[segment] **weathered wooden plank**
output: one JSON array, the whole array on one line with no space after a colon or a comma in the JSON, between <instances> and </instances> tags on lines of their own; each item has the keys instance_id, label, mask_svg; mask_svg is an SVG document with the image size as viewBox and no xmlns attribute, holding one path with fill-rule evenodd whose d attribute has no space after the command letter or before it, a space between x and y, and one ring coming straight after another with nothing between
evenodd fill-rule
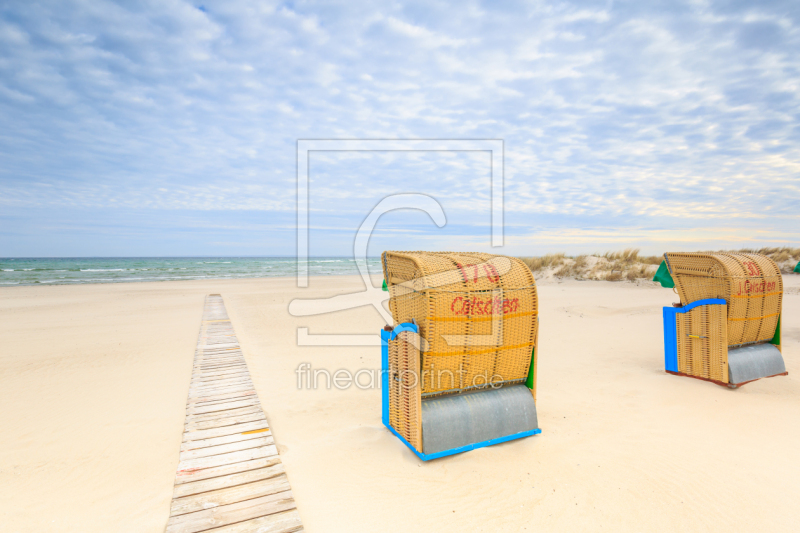
<instances>
[{"instance_id":1,"label":"weathered wooden plank","mask_svg":"<svg viewBox=\"0 0 800 533\"><path fill-rule=\"evenodd\" d=\"M224 355L204 355L204 356L195 358L193 366L199 366L223 364L231 363L232 364L242 364L245 362L242 354L228 353Z\"/></svg>"},{"instance_id":2,"label":"weathered wooden plank","mask_svg":"<svg viewBox=\"0 0 800 533\"><path fill-rule=\"evenodd\" d=\"M280 464L280 458L276 455L238 463L230 464L212 468L189 470L176 473L175 485L209 479L231 474L239 473Z\"/></svg>"},{"instance_id":3,"label":"weathered wooden plank","mask_svg":"<svg viewBox=\"0 0 800 533\"><path fill-rule=\"evenodd\" d=\"M171 517L166 528L166 533L194 533L251 519L295 508L296 506L290 490L271 495L195 512Z\"/></svg>"},{"instance_id":4,"label":"weathered wooden plank","mask_svg":"<svg viewBox=\"0 0 800 533\"><path fill-rule=\"evenodd\" d=\"M173 499L171 507L171 516L176 516L262 497L291 490L285 473L271 478L244 484L227 487L199 494Z\"/></svg>"},{"instance_id":5,"label":"weathered wooden plank","mask_svg":"<svg viewBox=\"0 0 800 533\"><path fill-rule=\"evenodd\" d=\"M221 350L202 350L198 352L196 359L209 360L224 360L224 359L237 357L239 358L243 357L243 352L239 349L225 349Z\"/></svg>"},{"instance_id":6,"label":"weathered wooden plank","mask_svg":"<svg viewBox=\"0 0 800 533\"><path fill-rule=\"evenodd\" d=\"M194 366L194 372L204 371L202 372L218 370L237 369L247 369L246 364L240 360L241 361L219 362L215 362L198 364Z\"/></svg>"},{"instance_id":7,"label":"weathered wooden plank","mask_svg":"<svg viewBox=\"0 0 800 533\"><path fill-rule=\"evenodd\" d=\"M230 487L262 480L272 478L285 473L283 465L279 463L268 467L217 477L200 481L190 482L174 486L173 498L180 498L223 488Z\"/></svg>"},{"instance_id":8,"label":"weathered wooden plank","mask_svg":"<svg viewBox=\"0 0 800 533\"><path fill-rule=\"evenodd\" d=\"M239 348L239 344L237 343L233 343L227 342L229 343L209 343L205 346L210 346L217 350L224 348Z\"/></svg>"},{"instance_id":9,"label":"weathered wooden plank","mask_svg":"<svg viewBox=\"0 0 800 533\"><path fill-rule=\"evenodd\" d=\"M206 405L194 406L187 408L187 414L202 414L217 411L221 411L241 407L252 405L259 405L260 403L257 397L250 396L247 399L228 401L221 403L214 403Z\"/></svg>"},{"instance_id":10,"label":"weathered wooden plank","mask_svg":"<svg viewBox=\"0 0 800 533\"><path fill-rule=\"evenodd\" d=\"M222 350L220 351L201 351L196 354L194 361L195 363L200 362L207 363L205 362L221 361L237 359L243 359L243 352L240 350Z\"/></svg>"},{"instance_id":11,"label":"weathered wooden plank","mask_svg":"<svg viewBox=\"0 0 800 533\"><path fill-rule=\"evenodd\" d=\"M191 398L200 400L190 403L187 399L187 410L198 408L210 407L214 405L226 404L241 401L258 401L257 394L244 394L247 393L256 393L252 387L242 386L238 390L230 388L219 390L208 391L208 394L195 396ZM238 395L225 398L215 399L209 399L214 397L234 394Z\"/></svg>"},{"instance_id":12,"label":"weathered wooden plank","mask_svg":"<svg viewBox=\"0 0 800 533\"><path fill-rule=\"evenodd\" d=\"M243 383L228 384L221 387L213 387L194 390L190 390L190 397L198 397L216 395L249 390L254 390L253 382L241 382Z\"/></svg>"},{"instance_id":13,"label":"weathered wooden plank","mask_svg":"<svg viewBox=\"0 0 800 533\"><path fill-rule=\"evenodd\" d=\"M234 399L242 399L248 396L252 396L256 395L255 390L246 390L235 391L219 394L214 394L210 396L203 396L191 397L187 402L187 406L194 406L198 407L202 405L210 405L213 403L221 403L225 401L230 401Z\"/></svg>"},{"instance_id":14,"label":"weathered wooden plank","mask_svg":"<svg viewBox=\"0 0 800 533\"><path fill-rule=\"evenodd\" d=\"M191 391L187 399L187 400L198 398L207 398L232 393L237 393L255 391L254 387L252 383L243 383L241 384L236 384L218 388L204 389L195 391ZM222 400L205 400L208 402L213 402L222 403L224 399Z\"/></svg>"},{"instance_id":15,"label":"weathered wooden plank","mask_svg":"<svg viewBox=\"0 0 800 533\"><path fill-rule=\"evenodd\" d=\"M252 381L248 382L245 381L240 383L226 384L189 390L189 399L195 397L199 397L204 394L208 396L223 394L230 392L236 392L242 390L255 390ZM248 385L251 389L247 389ZM231 390L224 390L229 389Z\"/></svg>"},{"instance_id":16,"label":"weathered wooden plank","mask_svg":"<svg viewBox=\"0 0 800 533\"><path fill-rule=\"evenodd\" d=\"M254 405L252 406L243 407L221 412L215 412L203 414L197 414L187 415L185 424L189 424L191 422L197 422L232 416L236 416L254 413L263 413L263 411L259 405Z\"/></svg>"},{"instance_id":17,"label":"weathered wooden plank","mask_svg":"<svg viewBox=\"0 0 800 533\"><path fill-rule=\"evenodd\" d=\"M186 418L184 427L185 431L201 429L209 429L213 427L221 427L225 425L230 425L260 420L264 415L263 410L258 410L258 404L228 410L199 414L188 414ZM253 412L241 412L242 409L249 409ZM198 417L208 417L204 419L198 419Z\"/></svg>"},{"instance_id":18,"label":"weathered wooden plank","mask_svg":"<svg viewBox=\"0 0 800 533\"><path fill-rule=\"evenodd\" d=\"M264 436L260 436L255 439L243 440L235 442L185 451L180 453L179 460L180 461L238 451L274 444L274 440L271 434Z\"/></svg>"},{"instance_id":19,"label":"weathered wooden plank","mask_svg":"<svg viewBox=\"0 0 800 533\"><path fill-rule=\"evenodd\" d=\"M190 388L190 394L196 396L204 393L210 395L207 393L218 394L223 394L227 392L235 392L237 388L246 390L255 388L250 380L244 380L236 382L226 383L218 385L206 387Z\"/></svg>"},{"instance_id":20,"label":"weathered wooden plank","mask_svg":"<svg viewBox=\"0 0 800 533\"><path fill-rule=\"evenodd\" d=\"M239 433L268 428L269 426L267 420L244 423L226 427L203 430L188 431L184 433L184 441L188 441L206 439Z\"/></svg>"},{"instance_id":21,"label":"weathered wooden plank","mask_svg":"<svg viewBox=\"0 0 800 533\"><path fill-rule=\"evenodd\" d=\"M222 362L210 364L212 363L193 366L193 375L195 377L201 373L210 375L212 373L238 370L240 371L247 370L247 366L242 362Z\"/></svg>"},{"instance_id":22,"label":"weathered wooden plank","mask_svg":"<svg viewBox=\"0 0 800 533\"><path fill-rule=\"evenodd\" d=\"M194 375L191 381L191 386L199 386L215 384L222 380L239 379L244 378L249 379L250 377L249 373L246 368L240 369L205 372L207 371L198 372Z\"/></svg>"},{"instance_id":23,"label":"weathered wooden plank","mask_svg":"<svg viewBox=\"0 0 800 533\"><path fill-rule=\"evenodd\" d=\"M238 361L232 361L232 360L215 363L205 363L201 365L194 365L194 375L206 375L210 377L217 375L222 372L247 371L246 363L245 365L241 356Z\"/></svg>"},{"instance_id":24,"label":"weathered wooden plank","mask_svg":"<svg viewBox=\"0 0 800 533\"><path fill-rule=\"evenodd\" d=\"M248 422L262 421L266 421L266 418L262 412L245 414L236 416L231 416L224 418L220 418L211 420L187 422L185 425L185 431L193 431L231 426Z\"/></svg>"},{"instance_id":25,"label":"weathered wooden plank","mask_svg":"<svg viewBox=\"0 0 800 533\"><path fill-rule=\"evenodd\" d=\"M252 384L249 376L242 377L238 376L231 378L220 378L211 383L203 384L190 384L190 391L206 390L210 390L232 385L245 383Z\"/></svg>"},{"instance_id":26,"label":"weathered wooden plank","mask_svg":"<svg viewBox=\"0 0 800 533\"><path fill-rule=\"evenodd\" d=\"M225 394L229 392L235 392L243 390L254 390L252 382L248 383L227 384L223 386L215 387L210 387L205 389L193 390L189 392L189 398L214 395ZM250 388L248 389L248 384Z\"/></svg>"},{"instance_id":27,"label":"weathered wooden plank","mask_svg":"<svg viewBox=\"0 0 800 533\"><path fill-rule=\"evenodd\" d=\"M270 428L265 429L229 435L185 442L181 443L181 451L193 450L225 444L250 440L262 437L271 436L272 434Z\"/></svg>"},{"instance_id":28,"label":"weathered wooden plank","mask_svg":"<svg viewBox=\"0 0 800 533\"><path fill-rule=\"evenodd\" d=\"M250 381L250 374L246 371L237 371L223 374L206 376L198 376L192 379L190 383L190 389L195 390L206 388L217 388L221 385L234 380L238 382L245 381Z\"/></svg>"},{"instance_id":29,"label":"weathered wooden plank","mask_svg":"<svg viewBox=\"0 0 800 533\"><path fill-rule=\"evenodd\" d=\"M193 366L193 370L196 371L199 369L212 369L218 367L246 367L246 364L241 354L234 357L226 357L222 358L214 357L208 357L195 360Z\"/></svg>"},{"instance_id":30,"label":"weathered wooden plank","mask_svg":"<svg viewBox=\"0 0 800 533\"><path fill-rule=\"evenodd\" d=\"M207 388L219 388L225 386L231 386L226 381L236 380L239 381L245 381L250 379L249 373L243 373L240 371L229 375L222 375L212 376L213 379L203 380L195 379L199 376L194 376L190 384L190 389Z\"/></svg>"},{"instance_id":31,"label":"weathered wooden plank","mask_svg":"<svg viewBox=\"0 0 800 533\"><path fill-rule=\"evenodd\" d=\"M202 376L214 377L215 378L226 373L247 372L248 370L246 365L241 363L229 363L231 364L217 365L206 365L193 367L193 379Z\"/></svg>"},{"instance_id":32,"label":"weathered wooden plank","mask_svg":"<svg viewBox=\"0 0 800 533\"><path fill-rule=\"evenodd\" d=\"M247 367L240 361L236 362L232 361L225 361L218 364L212 364L208 363L194 366L193 371L193 377L197 377L201 374L211 377L217 376L218 372L247 371Z\"/></svg>"},{"instance_id":33,"label":"weathered wooden plank","mask_svg":"<svg viewBox=\"0 0 800 533\"><path fill-rule=\"evenodd\" d=\"M250 532L265 533L301 533L303 529L298 510L295 509L286 511L218 528L207 531L210 533L246 533Z\"/></svg>"},{"instance_id":34,"label":"weathered wooden plank","mask_svg":"<svg viewBox=\"0 0 800 533\"><path fill-rule=\"evenodd\" d=\"M208 392L219 391L220 389L246 386L253 387L252 381L248 378L232 380L220 380L212 384L199 386L190 386L189 393L196 394L202 392Z\"/></svg>"},{"instance_id":35,"label":"weathered wooden plank","mask_svg":"<svg viewBox=\"0 0 800 533\"><path fill-rule=\"evenodd\" d=\"M241 369L207 372L199 372L191 381L192 384L215 383L220 380L224 380L245 377L249 379L249 373L246 368L245 369Z\"/></svg>"},{"instance_id":36,"label":"weathered wooden plank","mask_svg":"<svg viewBox=\"0 0 800 533\"><path fill-rule=\"evenodd\" d=\"M240 348L232 349L227 348L218 350L214 349L209 349L204 347L196 351L195 360L208 359L208 360L229 358L232 357L243 357L243 353Z\"/></svg>"}]
</instances>

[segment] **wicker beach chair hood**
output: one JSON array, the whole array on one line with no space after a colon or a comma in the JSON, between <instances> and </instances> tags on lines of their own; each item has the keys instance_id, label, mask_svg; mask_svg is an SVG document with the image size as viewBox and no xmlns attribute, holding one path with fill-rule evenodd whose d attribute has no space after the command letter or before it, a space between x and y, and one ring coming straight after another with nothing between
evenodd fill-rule
<instances>
[{"instance_id":1,"label":"wicker beach chair hood","mask_svg":"<svg viewBox=\"0 0 800 533\"><path fill-rule=\"evenodd\" d=\"M787 373L780 349L780 322L783 292L783 281L778 265L769 258L760 254L730 253L666 253L665 262L683 307L679 310L665 308L665 342L674 336L676 359L674 372L735 386L757 379ZM667 367L670 372L670 353L666 353Z\"/></svg>"}]
</instances>

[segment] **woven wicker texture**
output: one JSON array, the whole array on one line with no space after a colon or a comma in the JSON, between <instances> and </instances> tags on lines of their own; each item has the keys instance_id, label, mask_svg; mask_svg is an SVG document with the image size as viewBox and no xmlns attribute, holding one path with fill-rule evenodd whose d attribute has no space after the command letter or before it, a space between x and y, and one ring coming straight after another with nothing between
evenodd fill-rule
<instances>
[{"instance_id":1,"label":"woven wicker texture","mask_svg":"<svg viewBox=\"0 0 800 533\"><path fill-rule=\"evenodd\" d=\"M707 298L721 298L727 301L727 330L729 346L769 341L773 338L781 311L783 290L782 276L776 263L762 254L704 253L666 253L665 257L683 305Z\"/></svg>"},{"instance_id":2,"label":"woven wicker texture","mask_svg":"<svg viewBox=\"0 0 800 533\"><path fill-rule=\"evenodd\" d=\"M422 433L420 376L420 361L419 351L413 338L418 334L406 331L400 333L396 338L388 343L389 361L389 418L391 426L410 443L417 451L422 451Z\"/></svg>"},{"instance_id":3,"label":"woven wicker texture","mask_svg":"<svg viewBox=\"0 0 800 533\"><path fill-rule=\"evenodd\" d=\"M678 372L724 383L728 383L727 353L727 336L726 305L701 305L685 313L678 313L676 317L678 364Z\"/></svg>"},{"instance_id":4,"label":"woven wicker texture","mask_svg":"<svg viewBox=\"0 0 800 533\"><path fill-rule=\"evenodd\" d=\"M480 253L390 252L383 253L383 266L391 297L390 308L396 325L416 319L421 335L427 342L427 348L422 354L422 392L428 394L467 389L491 384L526 380L536 337L536 318L538 303L534 278L529 268L519 259Z\"/></svg>"}]
</instances>

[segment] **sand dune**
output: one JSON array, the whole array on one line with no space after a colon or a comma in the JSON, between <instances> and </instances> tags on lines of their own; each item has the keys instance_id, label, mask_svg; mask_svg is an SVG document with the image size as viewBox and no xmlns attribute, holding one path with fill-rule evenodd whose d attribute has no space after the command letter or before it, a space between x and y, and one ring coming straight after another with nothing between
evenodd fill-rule
<instances>
[{"instance_id":1,"label":"sand dune","mask_svg":"<svg viewBox=\"0 0 800 533\"><path fill-rule=\"evenodd\" d=\"M163 531L168 514L193 356L205 293L222 293L274 434L307 531L702 531L745 530L796 531L800 513L795 503L800 489L800 276L787 275L783 325L784 351L789 376L757 381L736 391L663 373L661 307L678 300L670 290L644 284L565 280L540 283L541 327L538 409L542 435L423 464L380 424L379 390L298 390L295 369L304 361L319 369L377 369L380 364L378 347L297 347L297 326L307 326L310 333L375 333L384 323L371 307L299 319L288 315L288 303L299 294L292 279L272 279L13 288L0 290L0 425L0 517L4 531ZM322 297L359 290L357 277L316 277L301 297Z\"/></svg>"}]
</instances>

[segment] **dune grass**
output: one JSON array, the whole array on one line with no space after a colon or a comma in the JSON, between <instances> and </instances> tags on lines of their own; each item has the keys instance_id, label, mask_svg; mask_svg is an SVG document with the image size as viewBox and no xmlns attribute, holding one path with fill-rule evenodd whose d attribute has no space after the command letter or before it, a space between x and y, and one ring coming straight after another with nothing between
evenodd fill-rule
<instances>
[{"instance_id":1,"label":"dune grass","mask_svg":"<svg viewBox=\"0 0 800 533\"><path fill-rule=\"evenodd\" d=\"M570 278L590 280L622 281L651 280L663 259L663 255L649 256L640 255L640 249L628 248L621 251L599 253L588 255L569 256L564 253L549 254L539 257L523 257L519 258L535 273L547 275L551 274L557 278ZM800 259L800 248L782 247L771 247L769 248L730 250L718 251L725 253L758 253L768 256L776 262L784 273L791 273L794 267Z\"/></svg>"},{"instance_id":2,"label":"dune grass","mask_svg":"<svg viewBox=\"0 0 800 533\"><path fill-rule=\"evenodd\" d=\"M568 278L616 281L626 280L633 281L637 279L651 279L662 258L658 256L642 256L639 249L629 248L624 250L599 254L572 256L568 256L564 253L548 254L541 257L525 257L521 258L533 272L538 273L546 271L551 272L556 278Z\"/></svg>"}]
</instances>

